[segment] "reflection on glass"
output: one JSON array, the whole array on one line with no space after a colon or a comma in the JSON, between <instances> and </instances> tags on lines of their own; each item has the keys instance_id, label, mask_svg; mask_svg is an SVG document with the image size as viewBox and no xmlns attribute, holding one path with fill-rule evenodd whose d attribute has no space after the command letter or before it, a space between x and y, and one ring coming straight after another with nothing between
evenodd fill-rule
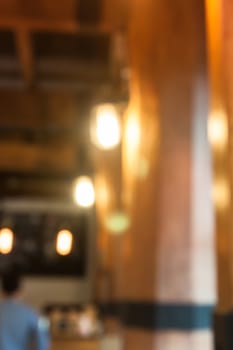
<instances>
[{"instance_id":1,"label":"reflection on glass","mask_svg":"<svg viewBox=\"0 0 233 350\"><path fill-rule=\"evenodd\" d=\"M14 236L13 231L8 228L2 228L0 231L0 252L3 254L8 254L12 251L13 247Z\"/></svg>"},{"instance_id":2,"label":"reflection on glass","mask_svg":"<svg viewBox=\"0 0 233 350\"><path fill-rule=\"evenodd\" d=\"M70 254L72 250L73 238L73 236L71 232L67 230L60 230L62 231L58 232L56 246L56 250L59 255L65 256Z\"/></svg>"}]
</instances>

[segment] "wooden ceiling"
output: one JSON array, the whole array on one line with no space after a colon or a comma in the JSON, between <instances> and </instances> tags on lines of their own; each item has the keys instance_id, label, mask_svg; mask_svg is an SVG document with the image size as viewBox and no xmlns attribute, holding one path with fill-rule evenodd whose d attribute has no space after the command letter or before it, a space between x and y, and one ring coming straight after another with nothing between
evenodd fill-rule
<instances>
[{"instance_id":1,"label":"wooden ceiling","mask_svg":"<svg viewBox=\"0 0 233 350\"><path fill-rule=\"evenodd\" d=\"M127 67L124 37L127 27L127 12L124 0L0 0L0 196L29 193L33 194L43 188L54 191L53 181L60 181L60 187L67 188L63 182L82 171L82 165L88 163L88 145L87 128L90 103L97 95L104 94L118 85L122 78L122 72ZM46 176L47 186L41 184Z\"/></svg>"},{"instance_id":2,"label":"wooden ceiling","mask_svg":"<svg viewBox=\"0 0 233 350\"><path fill-rule=\"evenodd\" d=\"M124 16L122 10L116 0L32 0L0 0L0 85L19 86L25 83L27 86L45 84L54 86L67 82L78 81L80 87L82 82L86 84L99 83L109 79L109 72L114 59L112 53L113 45L116 33L125 29ZM85 78L87 74L87 83Z\"/></svg>"}]
</instances>

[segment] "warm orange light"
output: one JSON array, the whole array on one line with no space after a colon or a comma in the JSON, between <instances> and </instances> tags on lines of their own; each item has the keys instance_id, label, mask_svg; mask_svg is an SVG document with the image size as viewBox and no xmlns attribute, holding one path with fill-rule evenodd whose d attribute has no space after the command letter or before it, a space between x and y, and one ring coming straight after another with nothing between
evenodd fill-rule
<instances>
[{"instance_id":1,"label":"warm orange light","mask_svg":"<svg viewBox=\"0 0 233 350\"><path fill-rule=\"evenodd\" d=\"M105 211L109 204L110 198L110 187L108 183L106 178L102 175L104 174L99 173L95 178L95 186L96 196L96 200L98 204L98 208L101 210L102 214L104 210Z\"/></svg>"},{"instance_id":2,"label":"warm orange light","mask_svg":"<svg viewBox=\"0 0 233 350\"><path fill-rule=\"evenodd\" d=\"M74 199L77 204L81 207L87 208L93 206L95 202L95 189L92 181L90 177L85 176L81 176L75 181L74 188Z\"/></svg>"},{"instance_id":3,"label":"warm orange light","mask_svg":"<svg viewBox=\"0 0 233 350\"><path fill-rule=\"evenodd\" d=\"M114 105L110 104L103 104L95 108L93 113L94 115L92 122L91 129L91 134L92 142L98 147L105 150L111 149L115 147L120 143L121 137L121 132L120 123L117 110Z\"/></svg>"},{"instance_id":4,"label":"warm orange light","mask_svg":"<svg viewBox=\"0 0 233 350\"><path fill-rule=\"evenodd\" d=\"M111 213L106 217L105 224L106 227L112 234L119 235L123 233L129 228L130 224L130 218L127 214L127 213L119 211L118 213L117 211Z\"/></svg>"},{"instance_id":5,"label":"warm orange light","mask_svg":"<svg viewBox=\"0 0 233 350\"><path fill-rule=\"evenodd\" d=\"M131 111L128 116L128 118L126 122L125 131L125 140L127 144L127 146L133 154L138 148L140 143L141 135L140 126L137 114L135 112L135 114Z\"/></svg>"},{"instance_id":6,"label":"warm orange light","mask_svg":"<svg viewBox=\"0 0 233 350\"><path fill-rule=\"evenodd\" d=\"M214 150L219 151L224 150L227 144L228 140L228 128L227 117L224 111L222 110L215 110L215 111L211 113L208 124L208 132L209 140Z\"/></svg>"},{"instance_id":7,"label":"warm orange light","mask_svg":"<svg viewBox=\"0 0 233 350\"><path fill-rule=\"evenodd\" d=\"M0 253L4 254L8 254L12 251L13 247L14 236L13 231L8 228L2 228L0 231Z\"/></svg>"},{"instance_id":8,"label":"warm orange light","mask_svg":"<svg viewBox=\"0 0 233 350\"><path fill-rule=\"evenodd\" d=\"M224 178L217 178L214 183L212 196L217 209L219 210L223 210L227 208L229 206L230 202L230 192L227 180Z\"/></svg>"},{"instance_id":9,"label":"warm orange light","mask_svg":"<svg viewBox=\"0 0 233 350\"><path fill-rule=\"evenodd\" d=\"M139 148L141 140L141 132L139 118L137 112L132 109L129 109L126 120L125 124L124 135L124 146L126 161L126 177L128 178L133 176L134 177L137 173L139 152Z\"/></svg>"},{"instance_id":10,"label":"warm orange light","mask_svg":"<svg viewBox=\"0 0 233 350\"><path fill-rule=\"evenodd\" d=\"M73 238L73 236L71 232L67 230L60 230L62 231L58 232L56 246L56 250L59 255L65 256L70 254L72 250Z\"/></svg>"}]
</instances>

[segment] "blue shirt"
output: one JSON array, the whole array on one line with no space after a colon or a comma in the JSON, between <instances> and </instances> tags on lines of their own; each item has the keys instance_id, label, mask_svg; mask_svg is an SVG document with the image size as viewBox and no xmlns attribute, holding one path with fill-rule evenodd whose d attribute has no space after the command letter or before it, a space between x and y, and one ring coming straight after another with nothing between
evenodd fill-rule
<instances>
[{"instance_id":1,"label":"blue shirt","mask_svg":"<svg viewBox=\"0 0 233 350\"><path fill-rule=\"evenodd\" d=\"M0 303L0 350L48 350L48 329L45 324L37 315L33 310L23 304L14 300L8 299Z\"/></svg>"}]
</instances>

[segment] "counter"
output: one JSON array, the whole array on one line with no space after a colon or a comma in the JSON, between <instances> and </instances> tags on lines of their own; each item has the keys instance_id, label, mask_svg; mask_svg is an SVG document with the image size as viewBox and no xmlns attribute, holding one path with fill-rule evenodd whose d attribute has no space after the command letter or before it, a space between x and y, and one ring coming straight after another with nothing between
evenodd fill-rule
<instances>
[{"instance_id":1,"label":"counter","mask_svg":"<svg viewBox=\"0 0 233 350\"><path fill-rule=\"evenodd\" d=\"M99 338L90 338L84 339L86 338L70 337L55 337L52 339L51 350L100 350L101 348L101 339Z\"/></svg>"},{"instance_id":2,"label":"counter","mask_svg":"<svg viewBox=\"0 0 233 350\"><path fill-rule=\"evenodd\" d=\"M106 334L101 337L97 338L89 338L85 339L81 338L71 338L67 337L67 338L63 337L55 338L52 341L52 345L51 350L123 350L123 343L120 335L118 334Z\"/></svg>"}]
</instances>

